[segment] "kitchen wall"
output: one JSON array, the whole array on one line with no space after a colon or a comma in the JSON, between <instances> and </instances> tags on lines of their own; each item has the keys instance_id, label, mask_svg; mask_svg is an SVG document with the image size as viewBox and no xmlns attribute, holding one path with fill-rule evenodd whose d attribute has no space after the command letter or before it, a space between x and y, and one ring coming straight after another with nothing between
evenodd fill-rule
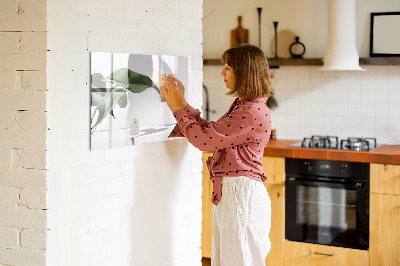
<instances>
[{"instance_id":1,"label":"kitchen wall","mask_svg":"<svg viewBox=\"0 0 400 266\"><path fill-rule=\"evenodd\" d=\"M271 69L275 94L279 107L272 111L272 122L277 131L278 138L300 139L313 134L334 135L344 138L351 136L376 137L379 143L400 144L400 66L380 65L367 65L364 72L341 71L335 72L321 72L318 66L282 66L278 69ZM267 57L273 55L272 49L273 31L272 21L279 21L278 31L289 30L300 36L307 49L305 58L322 58L326 47L327 27L327 1L291 1L287 0L279 2L268 1L244 3L238 1L230 2L233 11L228 10L226 1L213 1L205 0L204 7L203 30L204 34L204 58L218 58L230 45L230 30L236 28L238 15L243 15L243 27L250 30L250 43L258 46L258 20L257 7L263 7L262 16L262 48ZM369 57L369 12L400 11L400 2L389 0L378 2L356 0L357 48L361 57ZM220 74L222 66L204 66L204 83L210 92L210 109L216 112L210 115L210 120L216 120L227 110L233 99L224 95L227 92ZM216 38L217 34L222 38Z\"/></svg>"},{"instance_id":2,"label":"kitchen wall","mask_svg":"<svg viewBox=\"0 0 400 266\"><path fill-rule=\"evenodd\" d=\"M0 77L2 81L0 85L0 265L66 265L201 265L201 192L202 172L201 153L182 139L109 150L89 151L89 51L97 51L192 56L192 81L193 93L189 97L194 108L202 105L202 0L196 0L133 0L56 0L52 1L2 1L0 5Z\"/></svg>"}]
</instances>

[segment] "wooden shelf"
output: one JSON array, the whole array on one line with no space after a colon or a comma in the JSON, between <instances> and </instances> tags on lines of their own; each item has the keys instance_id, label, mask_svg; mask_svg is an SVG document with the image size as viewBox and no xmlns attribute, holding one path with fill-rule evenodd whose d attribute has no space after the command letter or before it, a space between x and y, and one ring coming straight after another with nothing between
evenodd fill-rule
<instances>
[{"instance_id":1,"label":"wooden shelf","mask_svg":"<svg viewBox=\"0 0 400 266\"><path fill-rule=\"evenodd\" d=\"M360 58L359 63L360 61L360 65L400 65L400 57L368 57L366 58Z\"/></svg>"},{"instance_id":2,"label":"wooden shelf","mask_svg":"<svg viewBox=\"0 0 400 266\"><path fill-rule=\"evenodd\" d=\"M323 58L279 58L277 59L273 58L269 58L268 60L270 68L276 68L280 66L307 65L323 65ZM400 57L368 57L359 59L360 65L400 65ZM210 65L208 66L217 65L222 65L221 59L203 59L203 65L205 66Z\"/></svg>"},{"instance_id":3,"label":"wooden shelf","mask_svg":"<svg viewBox=\"0 0 400 266\"><path fill-rule=\"evenodd\" d=\"M268 62L270 67L278 67L282 65L322 65L322 59L320 58L277 58L279 59L272 58L268 58ZM203 62L204 66L209 65L222 65L222 63L220 59L204 59Z\"/></svg>"}]
</instances>

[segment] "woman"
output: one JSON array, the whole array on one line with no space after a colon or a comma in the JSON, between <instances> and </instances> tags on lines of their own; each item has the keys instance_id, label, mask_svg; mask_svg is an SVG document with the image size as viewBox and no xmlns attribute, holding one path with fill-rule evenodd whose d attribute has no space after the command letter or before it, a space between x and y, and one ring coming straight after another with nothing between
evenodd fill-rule
<instances>
[{"instance_id":1,"label":"woman","mask_svg":"<svg viewBox=\"0 0 400 266\"><path fill-rule=\"evenodd\" d=\"M268 142L270 136L271 124L270 111L266 105L266 100L272 93L268 64L265 56L259 48L251 45L244 45L226 50L222 56L222 61L225 65L221 72L226 86L229 90L227 95L232 95L237 97L227 112L217 122L208 122L200 117L200 111L194 109L185 102L183 85L175 77L170 77L162 89L167 103L178 123L170 137L184 136L197 148L203 151L214 151L213 157L208 158L207 164L213 184L213 190L212 201L214 205L212 217L213 223L213 238L212 265L233 266L238 265L265 265L265 259L270 249L269 235L271 219L271 203L266 189L263 183L266 179L261 162L264 149Z\"/></svg>"}]
</instances>

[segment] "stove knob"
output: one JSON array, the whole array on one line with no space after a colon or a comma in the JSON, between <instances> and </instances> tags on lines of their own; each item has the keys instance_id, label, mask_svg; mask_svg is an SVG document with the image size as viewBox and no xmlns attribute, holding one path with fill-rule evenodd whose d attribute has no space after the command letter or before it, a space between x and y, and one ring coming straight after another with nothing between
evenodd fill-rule
<instances>
[{"instance_id":1,"label":"stove knob","mask_svg":"<svg viewBox=\"0 0 400 266\"><path fill-rule=\"evenodd\" d=\"M341 174L344 174L345 173L347 168L347 164L342 164L340 171Z\"/></svg>"},{"instance_id":2,"label":"stove knob","mask_svg":"<svg viewBox=\"0 0 400 266\"><path fill-rule=\"evenodd\" d=\"M306 165L306 170L310 172L312 169L311 163L309 162L307 162Z\"/></svg>"}]
</instances>

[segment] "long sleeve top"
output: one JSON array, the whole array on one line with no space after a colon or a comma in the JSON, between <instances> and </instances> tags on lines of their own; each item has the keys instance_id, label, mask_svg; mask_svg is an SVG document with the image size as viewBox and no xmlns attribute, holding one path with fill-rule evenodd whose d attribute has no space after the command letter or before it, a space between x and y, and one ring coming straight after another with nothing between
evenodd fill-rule
<instances>
[{"instance_id":1,"label":"long sleeve top","mask_svg":"<svg viewBox=\"0 0 400 266\"><path fill-rule=\"evenodd\" d=\"M263 98L249 99L235 99L228 111L216 122L210 122L200 117L200 111L188 105L183 109L179 109L174 112L174 116L178 122L177 126L173 129L169 137L186 137L191 144L202 151L214 151L214 155L207 160L207 165L213 185L212 203L217 206L220 201L222 193L221 183L223 176L245 176L263 182L267 179L262 166L261 161L263 155L264 149L270 139L271 121L270 111L266 105L267 96Z\"/></svg>"}]
</instances>

